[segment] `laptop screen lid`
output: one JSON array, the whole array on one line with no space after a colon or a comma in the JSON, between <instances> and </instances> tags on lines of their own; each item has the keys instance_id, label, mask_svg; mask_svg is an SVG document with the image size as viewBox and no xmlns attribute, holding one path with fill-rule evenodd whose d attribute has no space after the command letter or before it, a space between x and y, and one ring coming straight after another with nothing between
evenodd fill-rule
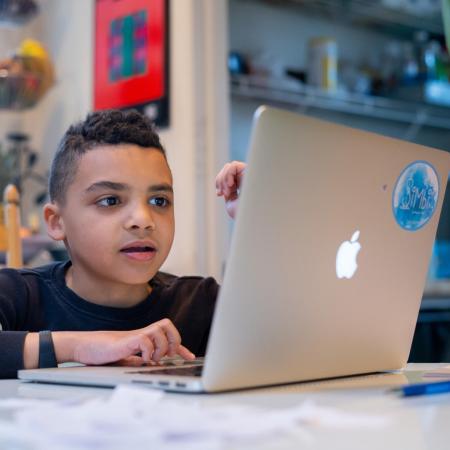
<instances>
[{"instance_id":1,"label":"laptop screen lid","mask_svg":"<svg viewBox=\"0 0 450 450\"><path fill-rule=\"evenodd\" d=\"M349 375L402 368L406 364L420 305L450 166L450 155L445 152L268 107L260 107L255 117L248 164L223 285L220 292L206 355L203 382L206 390L213 391Z\"/></svg>"}]
</instances>

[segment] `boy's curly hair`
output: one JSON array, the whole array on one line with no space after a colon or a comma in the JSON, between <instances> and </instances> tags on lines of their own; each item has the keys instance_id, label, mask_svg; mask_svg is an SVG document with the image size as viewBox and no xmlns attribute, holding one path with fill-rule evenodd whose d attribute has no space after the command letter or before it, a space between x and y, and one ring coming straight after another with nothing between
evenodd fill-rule
<instances>
[{"instance_id":1,"label":"boy's curly hair","mask_svg":"<svg viewBox=\"0 0 450 450\"><path fill-rule=\"evenodd\" d=\"M118 110L104 110L88 114L85 120L71 125L62 138L52 162L49 180L49 193L51 201L64 204L67 190L74 179L81 156L87 152L97 147L107 145L133 144L146 148L158 149L166 157L165 151L150 119L135 110L124 111Z\"/></svg>"}]
</instances>

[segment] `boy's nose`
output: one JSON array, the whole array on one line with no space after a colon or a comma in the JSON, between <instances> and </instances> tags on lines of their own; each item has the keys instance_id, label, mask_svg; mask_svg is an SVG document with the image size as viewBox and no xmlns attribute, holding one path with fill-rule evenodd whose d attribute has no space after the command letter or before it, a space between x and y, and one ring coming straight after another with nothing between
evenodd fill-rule
<instances>
[{"instance_id":1,"label":"boy's nose","mask_svg":"<svg viewBox=\"0 0 450 450\"><path fill-rule=\"evenodd\" d=\"M139 206L133 208L129 217L126 223L126 229L133 229L154 230L156 227L154 219L149 205Z\"/></svg>"}]
</instances>

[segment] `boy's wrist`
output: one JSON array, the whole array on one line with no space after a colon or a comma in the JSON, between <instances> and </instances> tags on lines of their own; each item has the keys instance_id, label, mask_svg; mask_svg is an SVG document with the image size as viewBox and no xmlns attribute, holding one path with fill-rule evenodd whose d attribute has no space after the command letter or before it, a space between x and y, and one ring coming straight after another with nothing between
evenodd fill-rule
<instances>
[{"instance_id":1,"label":"boy's wrist","mask_svg":"<svg viewBox=\"0 0 450 450\"><path fill-rule=\"evenodd\" d=\"M74 333L68 332L62 331L64 332L52 332L54 346L56 358L58 363L62 363L66 362L75 361L74 356L74 349L76 341L74 337Z\"/></svg>"},{"instance_id":2,"label":"boy's wrist","mask_svg":"<svg viewBox=\"0 0 450 450\"><path fill-rule=\"evenodd\" d=\"M85 333L83 332L68 332L65 331L61 332L52 332L52 337L56 359L57 363L71 362L76 361L75 354L75 348ZM28 333L26 336L24 346L24 355L23 357L25 369L34 369L39 367L39 333Z\"/></svg>"},{"instance_id":3,"label":"boy's wrist","mask_svg":"<svg viewBox=\"0 0 450 450\"><path fill-rule=\"evenodd\" d=\"M24 369L33 369L38 367L39 355L39 333L27 333L24 344L23 355L23 365Z\"/></svg>"}]
</instances>

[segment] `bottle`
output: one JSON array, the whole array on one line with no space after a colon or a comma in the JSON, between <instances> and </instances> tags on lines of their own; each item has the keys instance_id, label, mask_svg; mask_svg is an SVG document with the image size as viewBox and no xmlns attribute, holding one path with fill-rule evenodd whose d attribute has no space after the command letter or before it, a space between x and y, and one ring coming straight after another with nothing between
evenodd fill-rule
<instances>
[{"instance_id":1,"label":"bottle","mask_svg":"<svg viewBox=\"0 0 450 450\"><path fill-rule=\"evenodd\" d=\"M403 85L409 85L413 84L418 81L419 70L418 63L414 53L413 45L409 42L405 42L403 46L403 54L402 75L401 80Z\"/></svg>"},{"instance_id":2,"label":"bottle","mask_svg":"<svg viewBox=\"0 0 450 450\"><path fill-rule=\"evenodd\" d=\"M330 91L336 91L337 87L337 64L338 58L337 43L333 38L323 37L318 37L310 40L308 53L309 59L308 64L309 68L308 73L308 84Z\"/></svg>"},{"instance_id":3,"label":"bottle","mask_svg":"<svg viewBox=\"0 0 450 450\"><path fill-rule=\"evenodd\" d=\"M414 51L417 63L418 69L418 74L417 76L419 81L422 82L427 79L426 51L428 43L429 37L428 32L423 30L419 30L414 33Z\"/></svg>"},{"instance_id":4,"label":"bottle","mask_svg":"<svg viewBox=\"0 0 450 450\"><path fill-rule=\"evenodd\" d=\"M441 46L439 42L435 40L431 40L426 45L423 57L424 57L424 61L426 68L426 80L434 80L438 79L438 61L440 57L441 53Z\"/></svg>"}]
</instances>

